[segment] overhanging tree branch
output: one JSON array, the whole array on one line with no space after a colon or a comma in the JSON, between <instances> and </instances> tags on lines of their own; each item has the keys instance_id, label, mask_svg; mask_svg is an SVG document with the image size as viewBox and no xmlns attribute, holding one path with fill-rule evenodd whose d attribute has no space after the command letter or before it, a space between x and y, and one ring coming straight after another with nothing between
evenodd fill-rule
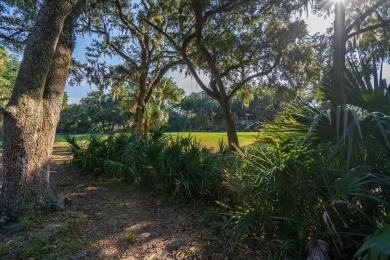
<instances>
[{"instance_id":1,"label":"overhanging tree branch","mask_svg":"<svg viewBox=\"0 0 390 260\"><path fill-rule=\"evenodd\" d=\"M208 88L207 87L200 78L193 65L189 59L184 50L182 53L182 55L183 59L192 75L195 79L197 83L202 89L202 90L206 92L206 94L216 99L218 98L218 94Z\"/></svg>"},{"instance_id":2,"label":"overhanging tree branch","mask_svg":"<svg viewBox=\"0 0 390 260\"><path fill-rule=\"evenodd\" d=\"M194 12L195 18L195 26L196 44L201 55L205 58L206 62L210 69L212 75L216 82L216 86L218 87L219 93L220 95L225 96L226 92L223 84L221 76L211 55L205 47L203 46L202 41L203 20L202 15L202 9L201 2L198 0L191 0Z\"/></svg>"},{"instance_id":3,"label":"overhanging tree branch","mask_svg":"<svg viewBox=\"0 0 390 260\"><path fill-rule=\"evenodd\" d=\"M378 8L382 5L388 1L389 0L379 0L378 2L368 9L361 15L355 20L346 28L345 33L348 34L365 19L371 14Z\"/></svg>"},{"instance_id":4,"label":"overhanging tree branch","mask_svg":"<svg viewBox=\"0 0 390 260\"><path fill-rule=\"evenodd\" d=\"M233 70L237 70L238 69L242 66L243 62L240 62L240 63L233 65L229 67L223 72L221 73L221 77L225 77L229 75L229 73L233 71Z\"/></svg>"},{"instance_id":5,"label":"overhanging tree branch","mask_svg":"<svg viewBox=\"0 0 390 260\"><path fill-rule=\"evenodd\" d=\"M3 40L12 44L25 44L26 42L26 40L22 41L21 40L17 40L15 37L16 34L19 34L19 32L17 33L15 33L11 35L7 35L3 33L0 32L0 39L4 39Z\"/></svg>"},{"instance_id":6,"label":"overhanging tree branch","mask_svg":"<svg viewBox=\"0 0 390 260\"><path fill-rule=\"evenodd\" d=\"M91 32L99 34L104 36L105 41L108 46L113 50L121 57L127 62L132 63L138 70L139 66L133 61L133 59L124 52L117 46L112 42L108 33L106 30L96 29L90 29Z\"/></svg>"},{"instance_id":7,"label":"overhanging tree branch","mask_svg":"<svg viewBox=\"0 0 390 260\"><path fill-rule=\"evenodd\" d=\"M163 29L157 26L157 25L146 19L145 18L145 22L152 26L155 29L165 37L168 39L168 40L177 51L181 50L180 49L180 46L174 41L172 37L170 37L170 35L166 33Z\"/></svg>"},{"instance_id":8,"label":"overhanging tree branch","mask_svg":"<svg viewBox=\"0 0 390 260\"><path fill-rule=\"evenodd\" d=\"M123 13L122 7L119 1L120 0L115 0L115 5L118 11L119 17L123 24L139 39L142 39L142 37L144 34L136 25L127 19L126 18Z\"/></svg>"},{"instance_id":9,"label":"overhanging tree branch","mask_svg":"<svg viewBox=\"0 0 390 260\"><path fill-rule=\"evenodd\" d=\"M145 103L149 102L150 99L154 90L166 73L172 68L181 64L184 64L184 60L182 59L180 59L167 64L161 68L157 76L151 81L151 85L145 98Z\"/></svg>"},{"instance_id":10,"label":"overhanging tree branch","mask_svg":"<svg viewBox=\"0 0 390 260\"><path fill-rule=\"evenodd\" d=\"M210 96L214 98L218 98L218 95L207 87L200 78L186 52L187 48L190 43L195 37L195 33L193 33L186 37L183 42L182 46L180 46L174 41L172 37L161 28L159 27L155 24L148 20L144 20L165 37L170 43L174 48L182 57L184 62L187 66L192 75L195 79L197 83L201 88L204 91Z\"/></svg>"},{"instance_id":11,"label":"overhanging tree branch","mask_svg":"<svg viewBox=\"0 0 390 260\"><path fill-rule=\"evenodd\" d=\"M366 27L362 29L360 29L351 33L347 35L347 39L349 39L360 34L367 32L372 31L376 29L385 27L390 25L390 19L388 20L386 20L381 23L374 25Z\"/></svg>"},{"instance_id":12,"label":"overhanging tree branch","mask_svg":"<svg viewBox=\"0 0 390 260\"><path fill-rule=\"evenodd\" d=\"M249 3L254 1L250 0L232 0L234 1L230 1L212 10L206 11L204 15L205 20L206 19L209 17L219 13L230 12L234 10L234 9L243 5L244 4Z\"/></svg>"},{"instance_id":13,"label":"overhanging tree branch","mask_svg":"<svg viewBox=\"0 0 390 260\"><path fill-rule=\"evenodd\" d=\"M239 90L246 84L250 81L256 78L267 75L270 73L277 67L281 60L282 55L280 53L276 58L274 64L269 68L267 70L263 71L253 74L242 81L234 88L232 90L228 96L230 98L232 98L238 90Z\"/></svg>"}]
</instances>

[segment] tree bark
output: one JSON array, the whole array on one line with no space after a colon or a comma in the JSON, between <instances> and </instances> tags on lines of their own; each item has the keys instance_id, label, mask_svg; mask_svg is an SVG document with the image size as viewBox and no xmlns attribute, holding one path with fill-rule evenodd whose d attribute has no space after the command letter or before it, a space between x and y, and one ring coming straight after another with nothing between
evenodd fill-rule
<instances>
[{"instance_id":1,"label":"tree bark","mask_svg":"<svg viewBox=\"0 0 390 260\"><path fill-rule=\"evenodd\" d=\"M4 181L0 195L0 206L2 215L11 220L16 219L29 209L47 206L52 200L49 188L50 158L60 111L62 104L65 83L69 67L71 54L73 47L73 30L76 19L82 11L84 4L84 0L60 0L55 1L47 1L43 4L33 31L29 36L24 55L10 101L4 110L3 139L3 167Z\"/></svg>"},{"instance_id":2,"label":"tree bark","mask_svg":"<svg viewBox=\"0 0 390 260\"><path fill-rule=\"evenodd\" d=\"M346 103L344 90L345 86L344 80L345 68L346 43L347 38L345 24L345 3L342 1L337 1L335 4L335 20L334 24L333 55L333 62L332 75L333 73L332 81L334 88L339 90L341 95L342 104L337 104L345 106Z\"/></svg>"},{"instance_id":3,"label":"tree bark","mask_svg":"<svg viewBox=\"0 0 390 260\"><path fill-rule=\"evenodd\" d=\"M237 148L234 147L239 147L239 143L236 129L232 114L230 108L229 103L229 99L226 97L222 97L221 100L218 100L222 108L225 126L225 128L227 132L229 149L233 150Z\"/></svg>"},{"instance_id":4,"label":"tree bark","mask_svg":"<svg viewBox=\"0 0 390 260\"><path fill-rule=\"evenodd\" d=\"M222 78L222 74L218 70L216 63L211 54L202 43L202 38L203 22L205 21L205 17L202 14L202 8L201 1L196 0L192 0L192 6L194 11L196 23L195 22L196 45L199 52L204 58L215 81L217 87L217 91L219 95L218 100L223 110L224 120L228 138L229 149L235 150L235 146L239 147L238 139L234 121L230 110L229 103L229 97L227 96L225 87Z\"/></svg>"},{"instance_id":5,"label":"tree bark","mask_svg":"<svg viewBox=\"0 0 390 260\"><path fill-rule=\"evenodd\" d=\"M137 136L141 137L143 133L143 124L145 109L145 100L147 89L147 82L148 68L147 61L148 57L147 54L146 45L147 47L149 42L148 37L144 36L145 37L139 38L139 40L141 47L141 53L140 57L141 61L141 70L139 78L139 88L137 96L137 105L134 117L134 129Z\"/></svg>"},{"instance_id":6,"label":"tree bark","mask_svg":"<svg viewBox=\"0 0 390 260\"><path fill-rule=\"evenodd\" d=\"M134 121L133 128L137 136L141 137L144 131L143 130L145 107L145 95L146 95L145 91L145 87L140 86L137 96L137 101L136 108L134 116Z\"/></svg>"}]
</instances>

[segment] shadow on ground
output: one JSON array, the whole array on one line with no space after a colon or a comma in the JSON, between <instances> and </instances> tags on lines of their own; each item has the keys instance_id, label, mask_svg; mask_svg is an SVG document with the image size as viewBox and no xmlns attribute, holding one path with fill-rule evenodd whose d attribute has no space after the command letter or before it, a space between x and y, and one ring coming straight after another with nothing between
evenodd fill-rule
<instances>
[{"instance_id":1,"label":"shadow on ground","mask_svg":"<svg viewBox=\"0 0 390 260\"><path fill-rule=\"evenodd\" d=\"M32 213L17 224L0 229L0 259L19 259L34 258L57 259L208 259L263 259L261 251L247 250L243 248L231 250L229 244L229 236L221 231L222 223L215 223L219 226L216 230L205 226L201 221L203 215L208 209L204 206L181 207L173 205L163 198L149 196L145 193L138 192L128 185L114 181L99 179L70 168L64 164L70 159L66 146L56 146L53 155L52 161L51 180L52 190L63 195L69 199L65 211Z\"/></svg>"}]
</instances>

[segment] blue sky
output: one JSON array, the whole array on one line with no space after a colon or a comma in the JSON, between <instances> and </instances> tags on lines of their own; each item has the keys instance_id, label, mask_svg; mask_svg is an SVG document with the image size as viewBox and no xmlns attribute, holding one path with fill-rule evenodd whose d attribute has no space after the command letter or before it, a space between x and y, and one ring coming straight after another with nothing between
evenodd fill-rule
<instances>
[{"instance_id":1,"label":"blue sky","mask_svg":"<svg viewBox=\"0 0 390 260\"><path fill-rule=\"evenodd\" d=\"M311 14L309 9L309 16L305 19L307 24L308 31L312 34L319 33L324 33L326 29L330 27L333 20L333 16L325 18L316 16ZM196 82L191 76L186 76L178 71L170 71L167 76L172 77L179 87L181 87L188 94L195 92L200 92L201 89ZM87 96L87 93L96 90L96 87L86 84L82 84L79 86L66 86L66 91L69 97L69 103L77 103L82 98ZM73 57L81 61L85 61L85 48L91 44L91 38L88 34L83 37L77 37L76 47L73 54ZM383 70L384 78L390 79L390 66L386 65ZM114 60L113 62L119 62Z\"/></svg>"}]
</instances>

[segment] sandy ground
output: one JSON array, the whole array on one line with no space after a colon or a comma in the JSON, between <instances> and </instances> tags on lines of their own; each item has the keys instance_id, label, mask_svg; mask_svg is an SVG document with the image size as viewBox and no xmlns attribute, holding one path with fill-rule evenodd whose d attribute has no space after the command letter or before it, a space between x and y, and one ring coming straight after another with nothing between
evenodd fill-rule
<instances>
[{"instance_id":1,"label":"sandy ground","mask_svg":"<svg viewBox=\"0 0 390 260\"><path fill-rule=\"evenodd\" d=\"M64 164L71 158L65 147L56 146L53 155L51 175L51 184L54 191L63 195L70 200L64 211L48 212L42 216L34 219L32 227L22 228L17 223L9 228L0 229L0 259L46 258L69 259L262 259L264 255L262 250L251 250L244 245L232 250L229 245L229 236L231 232L221 229L223 224L211 218L205 218L210 210L209 206L201 205L181 206L175 205L165 198L152 196L144 192L140 192L126 184L100 179L70 168ZM26 240L33 238L37 232L46 234L55 230L59 223L69 223L69 219L77 219L78 226L76 240L78 246L59 255L56 250L62 246L49 244L39 255L35 252L25 253Z\"/></svg>"}]
</instances>

